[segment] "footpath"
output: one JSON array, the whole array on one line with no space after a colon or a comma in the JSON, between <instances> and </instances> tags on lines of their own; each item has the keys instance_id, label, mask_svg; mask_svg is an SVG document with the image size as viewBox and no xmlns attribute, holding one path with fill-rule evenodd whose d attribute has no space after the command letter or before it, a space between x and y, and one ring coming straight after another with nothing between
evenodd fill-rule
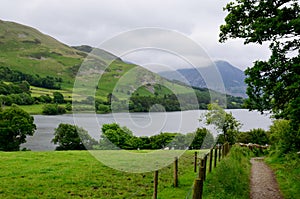
<instances>
[{"instance_id":1,"label":"footpath","mask_svg":"<svg viewBox=\"0 0 300 199\"><path fill-rule=\"evenodd\" d=\"M263 158L252 158L250 162L251 162L252 166L251 171L251 180L250 184L251 188L250 197L252 199L283 199L283 197L279 189L274 173L269 167L265 162L264 164Z\"/></svg>"}]
</instances>

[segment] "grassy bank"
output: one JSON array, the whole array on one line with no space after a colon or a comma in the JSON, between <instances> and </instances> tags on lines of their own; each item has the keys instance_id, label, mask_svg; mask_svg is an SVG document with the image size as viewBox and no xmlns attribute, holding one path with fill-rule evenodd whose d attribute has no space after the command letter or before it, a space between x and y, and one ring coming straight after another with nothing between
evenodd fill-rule
<instances>
[{"instance_id":1,"label":"grassy bank","mask_svg":"<svg viewBox=\"0 0 300 199\"><path fill-rule=\"evenodd\" d=\"M250 161L251 153L249 149L234 146L231 150L228 156L223 159L217 167L217 168L212 171L212 173L207 176L207 180L205 181L204 186L203 199L214 199L218 198L227 199L249 199L250 195L250 174L251 166Z\"/></svg>"},{"instance_id":2,"label":"grassy bank","mask_svg":"<svg viewBox=\"0 0 300 199\"><path fill-rule=\"evenodd\" d=\"M8 153L0 152L1 161L0 164L0 198L96 198L151 198L153 193L153 172L135 174L118 171L110 168L99 162L88 151L63 151L59 152L12 152ZM187 151L179 160L179 188L173 188L173 166L172 164L160 170L159 173L158 198L166 199L171 198L176 198L181 199L191 194L193 182L196 174L193 171L193 157L194 151Z\"/></svg>"},{"instance_id":3,"label":"grassy bank","mask_svg":"<svg viewBox=\"0 0 300 199\"><path fill-rule=\"evenodd\" d=\"M276 178L279 185L280 189L283 194L285 199L292 199L299 198L300 192L300 160L299 155L295 154L291 154L284 156L286 157L279 157L275 155L270 157L266 158L266 162L275 172Z\"/></svg>"}]
</instances>

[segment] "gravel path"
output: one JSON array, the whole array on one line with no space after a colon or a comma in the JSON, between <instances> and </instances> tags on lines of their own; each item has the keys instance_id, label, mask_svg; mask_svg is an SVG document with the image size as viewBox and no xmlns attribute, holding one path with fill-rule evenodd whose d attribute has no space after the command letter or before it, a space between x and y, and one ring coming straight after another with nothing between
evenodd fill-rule
<instances>
[{"instance_id":1,"label":"gravel path","mask_svg":"<svg viewBox=\"0 0 300 199\"><path fill-rule=\"evenodd\" d=\"M251 187L250 198L253 199L283 199L282 195L279 190L278 185L273 172L263 161L263 158L252 158L250 162L251 162L252 166L251 171Z\"/></svg>"}]
</instances>

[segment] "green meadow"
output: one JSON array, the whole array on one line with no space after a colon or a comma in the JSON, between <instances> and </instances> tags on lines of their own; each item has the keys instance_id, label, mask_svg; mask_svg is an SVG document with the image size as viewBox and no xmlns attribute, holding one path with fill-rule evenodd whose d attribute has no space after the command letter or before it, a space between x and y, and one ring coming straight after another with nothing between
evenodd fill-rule
<instances>
[{"instance_id":1,"label":"green meadow","mask_svg":"<svg viewBox=\"0 0 300 199\"><path fill-rule=\"evenodd\" d=\"M0 153L1 160L0 165L0 198L97 198L151 198L153 193L153 172L139 173L130 173L116 170L109 167L96 160L88 151L57 151L53 152L14 152ZM179 188L173 188L173 163L159 170L158 198L184 198L187 196L191 196L192 192L193 181L197 175L193 171L194 151L186 151L179 159Z\"/></svg>"}]
</instances>

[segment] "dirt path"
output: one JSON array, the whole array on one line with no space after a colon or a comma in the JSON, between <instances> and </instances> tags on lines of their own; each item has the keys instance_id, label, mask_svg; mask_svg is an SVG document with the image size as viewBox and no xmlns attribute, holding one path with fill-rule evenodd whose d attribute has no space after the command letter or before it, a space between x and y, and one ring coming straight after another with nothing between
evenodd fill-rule
<instances>
[{"instance_id":1,"label":"dirt path","mask_svg":"<svg viewBox=\"0 0 300 199\"><path fill-rule=\"evenodd\" d=\"M283 199L282 195L279 190L278 185L273 172L263 161L263 158L252 158L251 161L252 166L251 173L251 189L250 198L253 199Z\"/></svg>"}]
</instances>

